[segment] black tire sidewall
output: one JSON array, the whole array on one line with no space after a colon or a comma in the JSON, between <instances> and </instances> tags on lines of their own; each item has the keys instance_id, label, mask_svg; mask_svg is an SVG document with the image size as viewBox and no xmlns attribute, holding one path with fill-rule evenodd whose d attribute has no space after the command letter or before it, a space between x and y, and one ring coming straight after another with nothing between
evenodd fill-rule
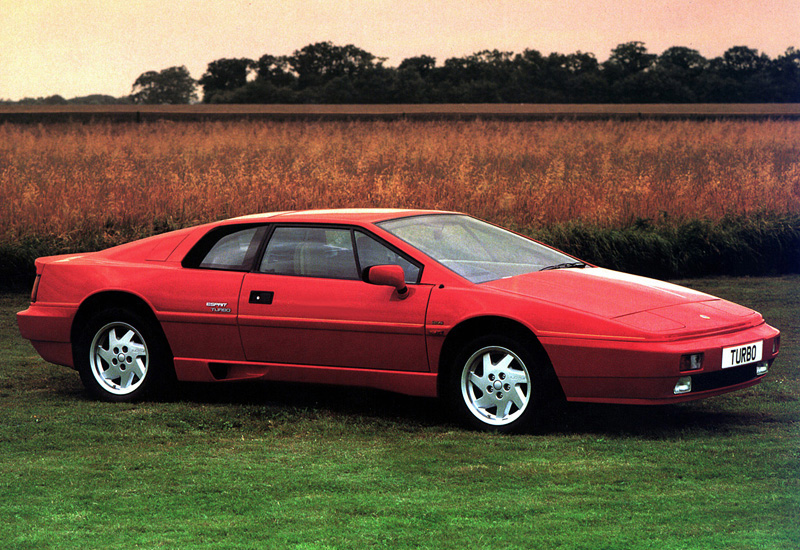
<instances>
[{"instance_id":1,"label":"black tire sidewall","mask_svg":"<svg viewBox=\"0 0 800 550\"><path fill-rule=\"evenodd\" d=\"M84 385L91 395L98 400L113 402L126 402L137 401L154 394L157 387L168 371L169 361L166 344L162 335L154 326L152 322L136 312L118 308L110 308L98 312L91 317L79 334L73 350L74 361ZM132 392L122 395L109 392L95 379L90 362L91 346L95 335L108 324L117 322L126 323L137 330L144 341L148 351L148 368L142 383Z\"/></svg>"},{"instance_id":2,"label":"black tire sidewall","mask_svg":"<svg viewBox=\"0 0 800 550\"><path fill-rule=\"evenodd\" d=\"M541 399L541 371L536 356L529 347L516 338L501 334L488 334L473 339L456 354L449 370L446 397L450 404L451 409L460 422L478 430L499 433L512 433L529 430L534 426ZM522 415L511 423L497 426L486 423L477 418L470 410L462 395L461 381L464 369L468 367L467 362L474 353L481 349L493 346L503 347L513 352L524 363L530 377L531 391L530 400Z\"/></svg>"}]
</instances>

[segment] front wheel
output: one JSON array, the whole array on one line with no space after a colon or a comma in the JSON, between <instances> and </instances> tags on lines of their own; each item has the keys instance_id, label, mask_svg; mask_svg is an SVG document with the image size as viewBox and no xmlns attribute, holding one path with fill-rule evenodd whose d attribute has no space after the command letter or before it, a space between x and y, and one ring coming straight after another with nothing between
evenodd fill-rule
<instances>
[{"instance_id":1,"label":"front wheel","mask_svg":"<svg viewBox=\"0 0 800 550\"><path fill-rule=\"evenodd\" d=\"M90 319L81 334L75 348L75 361L84 385L93 397L106 401L134 401L151 394L167 374L169 366L169 355L160 332L147 320L134 312L121 309L110 309L98 313Z\"/></svg>"},{"instance_id":2,"label":"front wheel","mask_svg":"<svg viewBox=\"0 0 800 550\"><path fill-rule=\"evenodd\" d=\"M508 337L498 335L479 338L464 348L456 358L450 384L450 396L454 406L462 420L479 429L502 432L518 431L530 427L534 420L540 400L541 391L536 379L541 370L534 356L527 347Z\"/></svg>"}]
</instances>

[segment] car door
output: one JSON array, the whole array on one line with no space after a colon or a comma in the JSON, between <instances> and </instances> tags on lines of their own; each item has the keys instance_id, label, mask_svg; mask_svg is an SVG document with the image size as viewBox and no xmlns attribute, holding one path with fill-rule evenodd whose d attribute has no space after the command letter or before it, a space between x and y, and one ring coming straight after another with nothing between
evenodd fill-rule
<instances>
[{"instance_id":1,"label":"car door","mask_svg":"<svg viewBox=\"0 0 800 550\"><path fill-rule=\"evenodd\" d=\"M268 228L264 226L243 224L219 227L212 230L194 247L174 274L154 281L150 295L176 358L201 358L205 360L218 360L241 361L245 358L238 332L237 313L238 301L244 275L251 267Z\"/></svg>"},{"instance_id":2,"label":"car door","mask_svg":"<svg viewBox=\"0 0 800 550\"><path fill-rule=\"evenodd\" d=\"M247 360L256 362L407 371L428 371L425 337L425 314L432 286L416 284L421 268L371 235L346 227L277 226L273 232L258 268L245 276L239 299L239 323L242 342ZM368 262L398 263L410 279L408 298L401 298L394 287L374 285L362 281L359 274ZM356 249L358 242L362 250L358 261Z\"/></svg>"}]
</instances>

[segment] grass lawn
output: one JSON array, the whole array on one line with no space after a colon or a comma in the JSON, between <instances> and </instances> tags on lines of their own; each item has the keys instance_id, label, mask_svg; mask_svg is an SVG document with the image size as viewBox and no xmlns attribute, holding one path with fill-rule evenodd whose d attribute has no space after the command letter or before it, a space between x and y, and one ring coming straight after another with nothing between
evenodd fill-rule
<instances>
[{"instance_id":1,"label":"grass lawn","mask_svg":"<svg viewBox=\"0 0 800 550\"><path fill-rule=\"evenodd\" d=\"M26 307L27 295L0 294L0 539L4 548L296 548L300 549L393 548L592 548L794 549L800 546L800 429L800 276L750 279L726 278L683 281L686 285L753 307L782 332L782 351L765 383L741 392L701 402L658 408L569 404L551 418L543 434L496 437L467 431L447 421L437 402L373 391L282 384L215 387L188 386L172 401L117 405L90 401L74 371L44 363L18 334L13 313Z\"/></svg>"}]
</instances>

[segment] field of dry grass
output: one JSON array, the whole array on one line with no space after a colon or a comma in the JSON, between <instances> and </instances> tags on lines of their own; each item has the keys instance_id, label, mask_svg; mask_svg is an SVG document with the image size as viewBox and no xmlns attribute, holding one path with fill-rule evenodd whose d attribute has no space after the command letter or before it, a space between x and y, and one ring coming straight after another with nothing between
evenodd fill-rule
<instances>
[{"instance_id":1,"label":"field of dry grass","mask_svg":"<svg viewBox=\"0 0 800 550\"><path fill-rule=\"evenodd\" d=\"M750 121L436 122L235 122L124 124L0 125L0 242L55 236L67 243L89 237L105 245L158 230L259 211L329 207L420 207L458 210L513 227L536 228L572 220L600 227L623 227L637 220L716 218L755 214L800 214L800 121Z\"/></svg>"}]
</instances>

